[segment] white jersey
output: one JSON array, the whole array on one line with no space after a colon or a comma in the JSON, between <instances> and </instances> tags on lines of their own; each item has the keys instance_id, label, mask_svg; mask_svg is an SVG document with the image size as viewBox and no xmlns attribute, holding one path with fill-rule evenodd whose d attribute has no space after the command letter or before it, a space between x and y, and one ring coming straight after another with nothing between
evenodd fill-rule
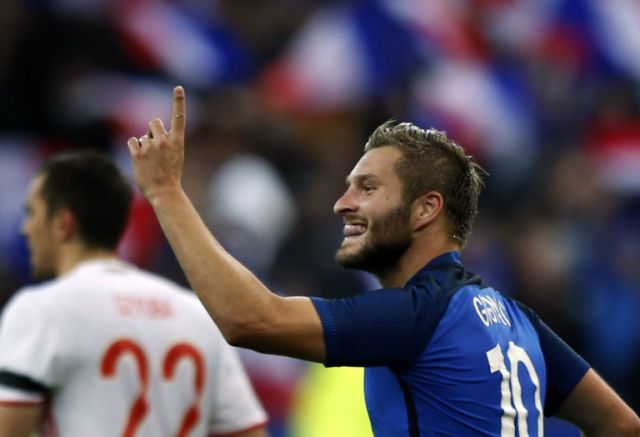
<instances>
[{"instance_id":1,"label":"white jersey","mask_svg":"<svg viewBox=\"0 0 640 437\"><path fill-rule=\"evenodd\" d=\"M14 404L48 402L49 418L45 434L65 437L170 436L197 436L237 433L266 423L266 414L256 398L249 381L234 350L230 347L193 293L157 276L145 272L123 262L102 260L82 263L72 271L46 284L21 290L8 304L0 321L0 402Z\"/></svg>"}]
</instances>

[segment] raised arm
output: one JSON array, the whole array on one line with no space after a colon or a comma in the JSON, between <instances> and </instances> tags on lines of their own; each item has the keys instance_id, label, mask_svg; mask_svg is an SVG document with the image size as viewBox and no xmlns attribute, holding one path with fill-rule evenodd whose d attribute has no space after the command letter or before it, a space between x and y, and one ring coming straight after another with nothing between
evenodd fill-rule
<instances>
[{"instance_id":1,"label":"raised arm","mask_svg":"<svg viewBox=\"0 0 640 437\"><path fill-rule=\"evenodd\" d=\"M173 106L170 130L166 130L161 120L157 119L150 120L148 134L139 139L131 138L128 143L134 167L136 181L143 194L152 205L164 232L175 254L191 285L229 343L263 352L286 355L320 362L324 361L325 351L322 326L311 300L305 297L280 297L273 293L254 275L223 248L207 228L183 190L181 179L184 157L184 142L186 113L185 94L182 87L175 87L173 94Z\"/></svg>"},{"instance_id":2,"label":"raised arm","mask_svg":"<svg viewBox=\"0 0 640 437\"><path fill-rule=\"evenodd\" d=\"M595 371L589 370L559 408L557 415L579 427L584 433L584 437L607 437L611 436L624 437L640 437L640 420L630 407L615 393Z\"/></svg>"}]
</instances>

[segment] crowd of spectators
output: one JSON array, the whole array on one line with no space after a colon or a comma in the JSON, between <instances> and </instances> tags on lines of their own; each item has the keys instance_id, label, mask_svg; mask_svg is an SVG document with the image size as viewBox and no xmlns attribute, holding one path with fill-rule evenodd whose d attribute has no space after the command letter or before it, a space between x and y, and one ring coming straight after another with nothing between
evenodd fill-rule
<instances>
[{"instance_id":1,"label":"crowd of spectators","mask_svg":"<svg viewBox=\"0 0 640 437\"><path fill-rule=\"evenodd\" d=\"M466 264L500 290L532 307L603 375L637 411L640 407L640 80L640 3L628 0L2 0L0 8L0 305L20 286L30 282L26 247L20 233L25 185L42 159L50 153L73 148L96 148L111 154L130 173L126 137L143 134L149 117L168 117L171 87L184 84L188 103L188 139L184 182L190 196L225 246L282 294L334 296L351 295L377 286L371 276L339 269L332 258L341 238L341 222L332 213L332 206L344 188L344 179L361 153L367 136L373 128L390 117L444 130L474 155L490 174L473 235L463 255ZM296 385L304 370L303 363L245 353L256 386L271 414L274 435L284 435ZM148 205L139 197L121 251L131 262L185 283Z\"/></svg>"}]
</instances>

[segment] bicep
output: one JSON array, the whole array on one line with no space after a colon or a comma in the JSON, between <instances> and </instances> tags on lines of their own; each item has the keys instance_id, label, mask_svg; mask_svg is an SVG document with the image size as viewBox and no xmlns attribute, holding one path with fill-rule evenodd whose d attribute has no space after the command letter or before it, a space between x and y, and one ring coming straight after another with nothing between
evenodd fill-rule
<instances>
[{"instance_id":1,"label":"bicep","mask_svg":"<svg viewBox=\"0 0 640 437\"><path fill-rule=\"evenodd\" d=\"M564 401L569 394L582 379L589 370L589 364L554 332L531 310L519 303L523 310L529 317L538 333L540 344L546 364L546 386L545 415L549 416L556 415L558 408Z\"/></svg>"},{"instance_id":2,"label":"bicep","mask_svg":"<svg viewBox=\"0 0 640 437\"><path fill-rule=\"evenodd\" d=\"M37 404L0 404L0 437L28 437L37 429L43 416L44 406Z\"/></svg>"},{"instance_id":3,"label":"bicep","mask_svg":"<svg viewBox=\"0 0 640 437\"><path fill-rule=\"evenodd\" d=\"M428 342L443 312L438 309L446 306L447 299L432 299L424 292L413 292L400 289L382 289L361 294L351 298L329 300L317 298L313 300L324 330L325 356L325 366L407 366L421 353Z\"/></svg>"},{"instance_id":4,"label":"bicep","mask_svg":"<svg viewBox=\"0 0 640 437\"><path fill-rule=\"evenodd\" d=\"M558 416L576 425L589 436L634 435L638 434L623 434L624 430L635 428L637 433L638 419L636 415L614 391L606 383L595 371L589 370L569 394L556 412Z\"/></svg>"}]
</instances>

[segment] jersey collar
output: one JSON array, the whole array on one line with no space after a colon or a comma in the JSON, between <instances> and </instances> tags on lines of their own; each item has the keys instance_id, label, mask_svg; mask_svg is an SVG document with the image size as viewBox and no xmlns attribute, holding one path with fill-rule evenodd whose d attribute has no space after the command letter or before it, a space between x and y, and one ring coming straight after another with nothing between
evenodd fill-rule
<instances>
[{"instance_id":1,"label":"jersey collar","mask_svg":"<svg viewBox=\"0 0 640 437\"><path fill-rule=\"evenodd\" d=\"M80 271L93 270L102 270L106 268L117 269L123 269L127 267L127 263L117 258L113 257L114 258L99 258L89 259L79 262L75 267L70 270L67 274L74 274Z\"/></svg>"},{"instance_id":2,"label":"jersey collar","mask_svg":"<svg viewBox=\"0 0 640 437\"><path fill-rule=\"evenodd\" d=\"M433 276L437 273L435 272L444 270L448 267L457 266L462 268L462 264L460 252L456 251L452 251L443 254L433 259L420 270L406 283L405 288L413 286L422 281L425 276Z\"/></svg>"}]
</instances>

